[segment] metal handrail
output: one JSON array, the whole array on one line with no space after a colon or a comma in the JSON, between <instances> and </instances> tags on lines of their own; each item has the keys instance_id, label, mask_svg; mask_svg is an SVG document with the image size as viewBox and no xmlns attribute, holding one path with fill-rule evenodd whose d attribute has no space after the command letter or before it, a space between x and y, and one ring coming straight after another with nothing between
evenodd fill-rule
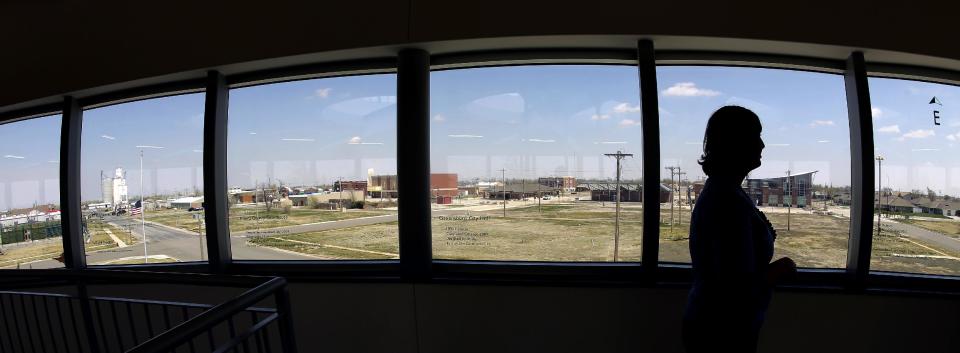
<instances>
[{"instance_id":1,"label":"metal handrail","mask_svg":"<svg viewBox=\"0 0 960 353\"><path fill-rule=\"evenodd\" d=\"M187 344L193 345L194 339L222 324L229 323L231 332L233 328L233 317L240 312L251 312L255 321L249 329L236 336L232 332L229 341L221 345L219 350L223 350L241 343L246 344L245 340L256 334L263 334L266 341L266 327L276 321L279 329L281 347L284 352L296 352L294 339L289 296L285 278L277 277L236 276L205 274L166 273L116 270L57 270L0 270L0 293L29 296L34 295L79 300L85 330L95 330L91 304L99 302L117 302L130 304L159 305L172 305L185 308L190 307L204 311L188 319L184 311L184 321L141 343L134 336L135 346L126 351L139 353L168 351ZM222 303L215 305L94 296L88 294L88 284L106 284L129 283L161 283L229 287L253 287ZM75 285L78 291L78 295L30 292L16 289L58 286ZM91 352L100 351L100 344L94 334L89 334L86 341ZM253 306L270 296L274 297L275 309ZM267 314L265 318L257 319L256 313ZM209 342L213 350L213 336ZM104 335L104 344L108 344Z\"/></svg>"},{"instance_id":2,"label":"metal handrail","mask_svg":"<svg viewBox=\"0 0 960 353\"><path fill-rule=\"evenodd\" d=\"M173 328L138 345L127 352L132 353L147 353L168 351L178 346L228 319L235 314L244 310L271 295L284 290L286 285L286 280L278 276L268 281L208 310ZM281 313L281 317L289 317L289 312Z\"/></svg>"}]
</instances>

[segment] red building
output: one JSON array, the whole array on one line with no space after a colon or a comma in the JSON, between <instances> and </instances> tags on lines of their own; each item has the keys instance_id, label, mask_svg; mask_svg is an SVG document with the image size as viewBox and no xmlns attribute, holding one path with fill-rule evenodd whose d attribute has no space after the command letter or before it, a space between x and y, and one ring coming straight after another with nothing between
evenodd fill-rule
<instances>
[{"instance_id":1,"label":"red building","mask_svg":"<svg viewBox=\"0 0 960 353\"><path fill-rule=\"evenodd\" d=\"M458 194L458 176L454 173L431 173L430 178L430 186L432 194L435 197L441 196L446 197L456 197Z\"/></svg>"},{"instance_id":2,"label":"red building","mask_svg":"<svg viewBox=\"0 0 960 353\"><path fill-rule=\"evenodd\" d=\"M333 186L334 191L348 190L367 191L367 181L335 181ZM342 184L342 189L340 188Z\"/></svg>"}]
</instances>

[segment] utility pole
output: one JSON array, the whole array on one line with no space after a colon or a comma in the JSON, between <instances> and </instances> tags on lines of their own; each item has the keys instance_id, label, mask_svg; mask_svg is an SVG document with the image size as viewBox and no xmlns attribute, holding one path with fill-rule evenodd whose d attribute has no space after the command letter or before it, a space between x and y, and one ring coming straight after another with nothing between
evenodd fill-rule
<instances>
[{"instance_id":1,"label":"utility pole","mask_svg":"<svg viewBox=\"0 0 960 353\"><path fill-rule=\"evenodd\" d=\"M679 196L677 200L678 208L677 217L678 223L682 225L682 205L683 207L682 198L682 189L681 191L682 183L682 176L687 174L686 172L682 172L680 167L677 165L677 184L676 191Z\"/></svg>"},{"instance_id":2,"label":"utility pole","mask_svg":"<svg viewBox=\"0 0 960 353\"><path fill-rule=\"evenodd\" d=\"M198 221L198 235L200 242L200 256L201 262L204 258L204 244L202 230L202 226L203 216L199 217L195 217ZM205 214L205 210L203 211L202 211L201 215Z\"/></svg>"},{"instance_id":3,"label":"utility pole","mask_svg":"<svg viewBox=\"0 0 960 353\"><path fill-rule=\"evenodd\" d=\"M616 158L616 189L615 234L614 262L618 261L619 240L620 234L619 224L620 220L620 207L621 197L620 193L621 167L621 160L627 157L632 157L634 154L625 154L618 150L616 153L605 154L605 156Z\"/></svg>"},{"instance_id":4,"label":"utility pole","mask_svg":"<svg viewBox=\"0 0 960 353\"><path fill-rule=\"evenodd\" d=\"M140 209L142 232L144 252L144 264L148 263L147 243L147 239L145 231L145 217L144 217L146 206L145 201L143 195L143 151L141 148L140 153Z\"/></svg>"},{"instance_id":5,"label":"utility pole","mask_svg":"<svg viewBox=\"0 0 960 353\"><path fill-rule=\"evenodd\" d=\"M541 184L538 179L537 188L537 192L538 208L538 212L541 213L542 213L542 203Z\"/></svg>"},{"instance_id":6,"label":"utility pole","mask_svg":"<svg viewBox=\"0 0 960 353\"><path fill-rule=\"evenodd\" d=\"M878 162L878 181L877 214L877 236L880 236L881 232L881 215L882 211L881 207L880 198L879 196L882 195L882 162L885 158L881 155L879 155L875 158Z\"/></svg>"},{"instance_id":7,"label":"utility pole","mask_svg":"<svg viewBox=\"0 0 960 353\"><path fill-rule=\"evenodd\" d=\"M345 212L345 210L343 206L343 188L342 177L338 177L339 200L339 204L340 206L341 212Z\"/></svg>"},{"instance_id":8,"label":"utility pole","mask_svg":"<svg viewBox=\"0 0 960 353\"><path fill-rule=\"evenodd\" d=\"M507 204L506 197L506 190L505 173L505 169L501 169L498 171L501 171L502 175L502 180L503 184L502 189L503 211L503 216L505 219L506 215L506 202Z\"/></svg>"},{"instance_id":9,"label":"utility pole","mask_svg":"<svg viewBox=\"0 0 960 353\"><path fill-rule=\"evenodd\" d=\"M787 203L788 209L787 227L787 231L790 231L791 211L793 199L792 195L793 195L792 188L789 191L791 198ZM791 188L790 171L789 168L786 172L786 181L784 191L784 198L786 202L785 198L787 191L787 189Z\"/></svg>"},{"instance_id":10,"label":"utility pole","mask_svg":"<svg viewBox=\"0 0 960 353\"><path fill-rule=\"evenodd\" d=\"M674 207L676 194L672 194L670 198L671 207L670 224L670 232L672 237L673 226L674 222ZM670 183L673 184L673 179L675 171L680 168L671 166L669 167L665 167L665 169L669 170L671 175L670 176ZM671 185L671 191L673 188Z\"/></svg>"}]
</instances>

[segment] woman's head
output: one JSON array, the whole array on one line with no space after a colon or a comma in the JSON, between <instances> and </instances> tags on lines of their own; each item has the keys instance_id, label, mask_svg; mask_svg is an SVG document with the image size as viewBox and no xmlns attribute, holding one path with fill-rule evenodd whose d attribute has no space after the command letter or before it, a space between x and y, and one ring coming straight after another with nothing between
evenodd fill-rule
<instances>
[{"instance_id":1,"label":"woman's head","mask_svg":"<svg viewBox=\"0 0 960 353\"><path fill-rule=\"evenodd\" d=\"M738 106L724 106L713 113L709 119L704 136L703 153L699 161L705 174L709 176L728 176L742 178L750 171L760 166L761 152L765 146L760 136L762 129L761 123L757 115L748 109Z\"/></svg>"}]
</instances>

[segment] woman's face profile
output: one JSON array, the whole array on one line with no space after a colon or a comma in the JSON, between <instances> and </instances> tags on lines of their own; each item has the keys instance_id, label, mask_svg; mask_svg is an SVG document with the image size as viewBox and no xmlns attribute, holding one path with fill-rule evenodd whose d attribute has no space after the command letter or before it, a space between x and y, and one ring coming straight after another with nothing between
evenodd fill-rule
<instances>
[{"instance_id":1,"label":"woman's face profile","mask_svg":"<svg viewBox=\"0 0 960 353\"><path fill-rule=\"evenodd\" d=\"M745 155L751 156L751 162L749 166L749 170L753 170L761 166L762 151L765 147L761 134L761 129L758 129L756 133L753 135L749 141L752 141L747 145L748 153Z\"/></svg>"}]
</instances>

